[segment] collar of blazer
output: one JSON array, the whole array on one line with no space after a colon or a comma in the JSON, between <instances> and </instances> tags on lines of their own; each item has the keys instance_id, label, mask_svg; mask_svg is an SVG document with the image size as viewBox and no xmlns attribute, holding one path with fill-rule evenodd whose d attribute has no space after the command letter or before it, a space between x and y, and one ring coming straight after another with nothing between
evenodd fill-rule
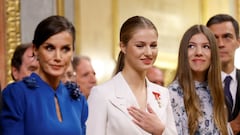
<instances>
[{"instance_id":1,"label":"collar of blazer","mask_svg":"<svg viewBox=\"0 0 240 135\"><path fill-rule=\"evenodd\" d=\"M114 94L115 96L110 99L110 102L116 107L124 113L129 117L131 117L128 113L127 108L131 106L134 106L139 107L139 106L136 99L127 83L120 72L113 78L115 88L114 89ZM164 109L165 104L166 105L165 101L167 101L164 97L160 99L161 104L164 107L159 108L159 105L153 93L151 92L158 92L160 93L161 91L157 89L160 89L159 86L151 83L146 79L147 85L147 102L159 116L161 116L162 112L161 110Z\"/></svg>"},{"instance_id":2,"label":"collar of blazer","mask_svg":"<svg viewBox=\"0 0 240 135\"><path fill-rule=\"evenodd\" d=\"M131 106L135 106L139 107L138 103L137 102L135 97L131 91L131 90L127 83L121 74L119 74L113 78L114 86L114 90L113 88L114 94L114 96L109 99L109 102L115 107L122 112L123 112L124 115L129 118L130 121L132 121L132 116L128 113L127 108ZM138 126L133 123L135 131L133 132L143 135L150 135L146 131L142 129Z\"/></svg>"},{"instance_id":3,"label":"collar of blazer","mask_svg":"<svg viewBox=\"0 0 240 135\"><path fill-rule=\"evenodd\" d=\"M129 115L127 109L128 107L133 106L137 106L138 108L138 105L135 97L131 91L131 90L127 83L123 77L121 73L119 73L113 78L114 86L114 97L110 99L110 102L115 106L125 113L127 113L129 117Z\"/></svg>"}]
</instances>

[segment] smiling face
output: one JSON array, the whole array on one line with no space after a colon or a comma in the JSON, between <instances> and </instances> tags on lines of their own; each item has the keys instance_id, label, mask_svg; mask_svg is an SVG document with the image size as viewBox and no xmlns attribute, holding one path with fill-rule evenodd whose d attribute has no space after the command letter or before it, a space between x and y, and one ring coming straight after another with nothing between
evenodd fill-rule
<instances>
[{"instance_id":1,"label":"smiling face","mask_svg":"<svg viewBox=\"0 0 240 135\"><path fill-rule=\"evenodd\" d=\"M37 57L39 61L40 68L39 69L39 74L42 78L44 80L49 83L49 81L53 80L59 81L64 73L65 73L65 71L68 67L71 61L71 58L73 54L73 39L70 33L66 31L64 31L59 33L58 33L50 37L44 42L40 46L37 50L35 47L35 52Z\"/></svg>"},{"instance_id":2,"label":"smiling face","mask_svg":"<svg viewBox=\"0 0 240 135\"><path fill-rule=\"evenodd\" d=\"M156 31L153 29L147 28L144 28L136 30L132 37L126 45L122 43L121 44L121 50L125 55L125 67L123 68L131 68L137 71L145 71L151 67L153 67L152 66L156 59L158 51L157 44L157 39L158 37Z\"/></svg>"},{"instance_id":3,"label":"smiling face","mask_svg":"<svg viewBox=\"0 0 240 135\"><path fill-rule=\"evenodd\" d=\"M211 47L209 42L205 35L201 33L200 33L193 35L189 42L188 47L188 59L190 67L193 73L194 74L198 74L205 75L210 65L211 61Z\"/></svg>"}]
</instances>

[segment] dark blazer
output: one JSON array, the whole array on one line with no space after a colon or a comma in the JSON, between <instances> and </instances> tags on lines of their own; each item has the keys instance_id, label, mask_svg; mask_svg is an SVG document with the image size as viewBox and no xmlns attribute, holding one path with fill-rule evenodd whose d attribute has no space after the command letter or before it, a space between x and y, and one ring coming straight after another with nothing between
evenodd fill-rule
<instances>
[{"instance_id":1,"label":"dark blazer","mask_svg":"<svg viewBox=\"0 0 240 135\"><path fill-rule=\"evenodd\" d=\"M229 120L230 121L231 121L235 119L239 113L240 107L240 70L237 70L236 75L237 81L238 81L237 85L237 89L236 98L235 97L236 100L235 107L232 113L230 111L229 113L229 118L228 116ZM227 110L229 111L231 110Z\"/></svg>"},{"instance_id":2,"label":"dark blazer","mask_svg":"<svg viewBox=\"0 0 240 135\"><path fill-rule=\"evenodd\" d=\"M229 122L235 119L238 115L240 111L240 70L237 69L236 71L237 85L237 92L235 96L234 94L236 100L235 105L233 112L231 110L229 106L229 104L226 99L225 99L227 107L228 107L228 120ZM240 135L240 133L236 134L239 135Z\"/></svg>"},{"instance_id":3,"label":"dark blazer","mask_svg":"<svg viewBox=\"0 0 240 135\"><path fill-rule=\"evenodd\" d=\"M236 73L238 83L237 86L237 87L236 102L234 110L232 116L233 119L235 119L240 112L240 70L237 70L237 75ZM236 135L240 135L240 131L239 133Z\"/></svg>"}]
</instances>

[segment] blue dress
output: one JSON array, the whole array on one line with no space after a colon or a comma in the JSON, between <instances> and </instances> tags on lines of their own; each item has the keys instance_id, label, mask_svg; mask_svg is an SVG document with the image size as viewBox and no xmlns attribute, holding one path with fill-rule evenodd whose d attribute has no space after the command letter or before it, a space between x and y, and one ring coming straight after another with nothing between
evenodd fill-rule
<instances>
[{"instance_id":1,"label":"blue dress","mask_svg":"<svg viewBox=\"0 0 240 135\"><path fill-rule=\"evenodd\" d=\"M195 82L195 86L196 92L199 97L200 101L200 106L203 116L199 119L199 123L198 128L195 134L196 135L219 135L220 133L219 129L216 126L214 122L213 111L213 103L209 88L208 87L207 82ZM183 95L183 91L177 80L175 80L168 86L170 93L171 103L175 120L176 125L178 133L178 135L187 135L189 134L188 127L188 119L184 103Z\"/></svg>"},{"instance_id":2,"label":"blue dress","mask_svg":"<svg viewBox=\"0 0 240 135\"><path fill-rule=\"evenodd\" d=\"M88 109L87 102L84 96L82 95L76 99L72 98L69 91L61 81L56 91L54 90L37 75L38 74L33 73L28 79L28 84L24 81L16 82L8 85L3 91L3 107L2 111L0 115L0 134L3 135L85 135L86 129L85 121L87 120L88 114ZM59 121L57 117L56 108L54 98L56 97L58 100L59 106L62 118L62 122Z\"/></svg>"}]
</instances>

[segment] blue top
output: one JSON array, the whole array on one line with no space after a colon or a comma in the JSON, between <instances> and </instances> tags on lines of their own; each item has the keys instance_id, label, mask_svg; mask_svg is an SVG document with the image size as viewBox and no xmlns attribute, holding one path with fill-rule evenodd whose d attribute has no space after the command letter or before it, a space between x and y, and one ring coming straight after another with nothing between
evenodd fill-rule
<instances>
[{"instance_id":1,"label":"blue top","mask_svg":"<svg viewBox=\"0 0 240 135\"><path fill-rule=\"evenodd\" d=\"M209 88L208 87L206 82L201 83L199 82L195 82L195 87L196 93L199 97L200 101L200 111L201 109L203 115L199 120L199 124L198 129L195 134L198 135L219 135L220 133L215 124L213 116L213 103ZM183 91L177 80L174 81L174 82L170 84L168 88L169 88L170 93L171 103L177 129L178 135L187 135L189 134L188 127L188 119L184 103L183 95Z\"/></svg>"},{"instance_id":2,"label":"blue top","mask_svg":"<svg viewBox=\"0 0 240 135\"><path fill-rule=\"evenodd\" d=\"M77 99L70 96L71 95L69 91L61 81L59 85L55 91L36 74L34 72L29 78L28 76L28 81L21 81L10 84L3 90L3 108L0 117L0 134L3 135L85 135L86 127L85 122L88 116L88 108L86 100L84 96L80 95ZM59 121L57 117L56 108L54 98L56 97L58 100L59 106L62 118L62 122Z\"/></svg>"}]
</instances>

